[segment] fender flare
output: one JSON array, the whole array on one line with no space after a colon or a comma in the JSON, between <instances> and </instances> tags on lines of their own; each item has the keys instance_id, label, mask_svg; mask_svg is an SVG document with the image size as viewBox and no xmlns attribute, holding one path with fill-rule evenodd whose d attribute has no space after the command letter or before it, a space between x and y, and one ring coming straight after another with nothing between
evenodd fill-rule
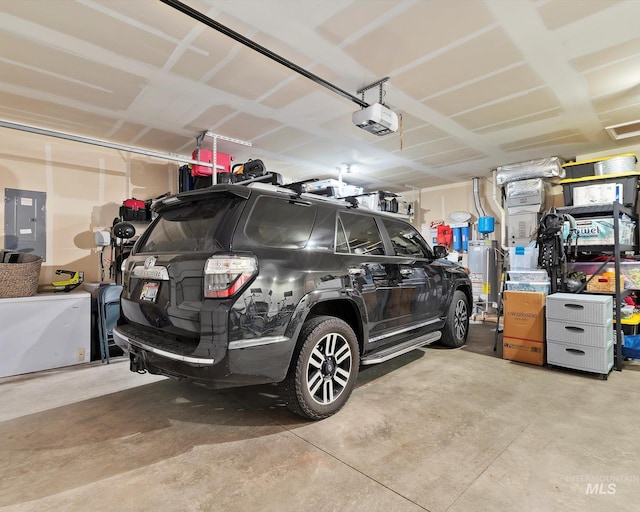
<instances>
[{"instance_id":1,"label":"fender flare","mask_svg":"<svg viewBox=\"0 0 640 512\"><path fill-rule=\"evenodd\" d=\"M306 321L314 307L321 303L340 300L345 300L352 303L359 320L359 330L362 334L363 341L368 338L367 318L366 307L364 301L360 295L352 289L338 290L316 290L306 293L298 303L290 319L285 331L285 336L297 340L303 325Z\"/></svg>"}]
</instances>

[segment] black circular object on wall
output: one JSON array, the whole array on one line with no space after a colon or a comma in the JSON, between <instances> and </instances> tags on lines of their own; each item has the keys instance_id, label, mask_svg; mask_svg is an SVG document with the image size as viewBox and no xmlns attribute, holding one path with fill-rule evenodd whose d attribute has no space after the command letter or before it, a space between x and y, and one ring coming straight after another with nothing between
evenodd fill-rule
<instances>
[{"instance_id":1,"label":"black circular object on wall","mask_svg":"<svg viewBox=\"0 0 640 512\"><path fill-rule=\"evenodd\" d=\"M131 224L127 222L121 222L113 225L113 233L116 237L124 239L128 239L132 238L135 234L135 227Z\"/></svg>"}]
</instances>

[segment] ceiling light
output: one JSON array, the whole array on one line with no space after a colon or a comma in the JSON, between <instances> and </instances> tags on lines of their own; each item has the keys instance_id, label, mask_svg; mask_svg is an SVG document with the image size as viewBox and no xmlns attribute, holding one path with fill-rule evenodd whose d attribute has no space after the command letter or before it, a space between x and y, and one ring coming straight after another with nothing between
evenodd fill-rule
<instances>
[{"instance_id":1,"label":"ceiling light","mask_svg":"<svg viewBox=\"0 0 640 512\"><path fill-rule=\"evenodd\" d=\"M637 120L629 122L605 127L605 129L612 139L617 140L640 136L640 120Z\"/></svg>"}]
</instances>

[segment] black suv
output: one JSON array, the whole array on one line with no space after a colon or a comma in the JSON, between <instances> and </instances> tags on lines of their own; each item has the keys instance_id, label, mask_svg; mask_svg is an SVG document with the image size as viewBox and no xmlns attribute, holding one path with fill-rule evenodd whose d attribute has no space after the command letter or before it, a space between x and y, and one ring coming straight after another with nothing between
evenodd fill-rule
<instances>
[{"instance_id":1,"label":"black suv","mask_svg":"<svg viewBox=\"0 0 640 512\"><path fill-rule=\"evenodd\" d=\"M449 347L463 346L468 334L472 284L463 268L445 261L446 248L438 246L431 249L416 229L396 216L359 207L356 201L334 200L267 183L217 185L166 197L153 204L157 217L139 239L124 265L120 323L114 330L114 340L130 356L130 370L187 379L215 388L279 382L280 392L293 412L312 419L322 419L340 410L354 387L360 365L379 363L436 340Z\"/></svg>"}]
</instances>

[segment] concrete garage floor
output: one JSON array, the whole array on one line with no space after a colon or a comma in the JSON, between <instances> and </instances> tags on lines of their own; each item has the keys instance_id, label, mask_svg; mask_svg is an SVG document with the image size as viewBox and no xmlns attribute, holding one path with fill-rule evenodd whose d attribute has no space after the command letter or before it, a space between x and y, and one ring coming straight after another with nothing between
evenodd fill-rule
<instances>
[{"instance_id":1,"label":"concrete garage floor","mask_svg":"<svg viewBox=\"0 0 640 512\"><path fill-rule=\"evenodd\" d=\"M639 430L640 426L640 362L627 363L624 372L612 372L607 382L590 375L505 361L492 351L493 333L491 324L475 324L466 347L456 350L428 348L362 371L357 388L341 413L321 422L306 422L282 406L272 386L213 391L162 378L132 374L122 357L107 365L96 364L0 380L0 511L336 511L599 511L637 511L640 494Z\"/></svg>"}]
</instances>

